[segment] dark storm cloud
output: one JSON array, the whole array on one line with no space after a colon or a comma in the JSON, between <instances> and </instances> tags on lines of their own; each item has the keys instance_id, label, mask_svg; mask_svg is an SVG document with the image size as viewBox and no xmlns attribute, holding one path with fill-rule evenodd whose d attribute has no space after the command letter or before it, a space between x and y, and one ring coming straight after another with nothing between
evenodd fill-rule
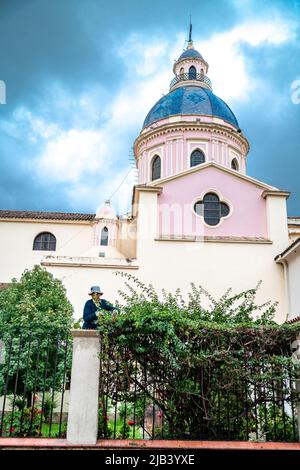
<instances>
[{"instance_id":1,"label":"dark storm cloud","mask_svg":"<svg viewBox=\"0 0 300 470\"><path fill-rule=\"evenodd\" d=\"M138 34L141 39L169 39L187 28L190 12L193 18L194 36L199 40L207 39L220 32L229 30L248 18L259 19L263 12L280 11L284 17L299 20L300 1L283 0L238 2L233 0L191 0L187 3L180 0L125 1L79 0L0 0L0 79L5 81L7 89L7 104L0 107L0 208L43 210L95 210L83 200L80 207L74 207L68 195L68 184L48 182L46 177L41 183L28 163L39 154L43 144L42 138L36 144L25 138L27 129L20 131L20 136L8 135L1 123L9 120L14 121L14 110L24 108L52 123L57 123L62 130L77 127L76 114L82 112L72 105L56 106L53 88L56 84L72 97L76 97L98 85L102 91L95 99L99 101L98 125L106 110L124 82L124 75L134 83L135 75L130 76L122 59L118 54L118 50L132 33ZM240 44L246 58L248 70L254 77L266 81L273 95L256 92L248 102L236 105L234 110L251 145L248 170L252 176L293 192L289 207L292 214L300 214L300 190L298 186L299 157L296 153L300 143L299 120L300 105L291 104L290 84L300 75L299 60L299 36L296 42L273 47L267 45L256 48ZM97 174L89 180L82 179L83 184L97 184ZM120 166L127 166L127 155L120 155ZM16 124L21 127L24 123L17 119ZM277 104L280 100L280 113ZM79 125L85 122L84 116ZM132 135L127 138L133 140Z\"/></svg>"},{"instance_id":2,"label":"dark storm cloud","mask_svg":"<svg viewBox=\"0 0 300 470\"><path fill-rule=\"evenodd\" d=\"M0 5L0 36L1 50L1 77L7 84L7 106L3 112L8 113L17 105L30 103L32 107L38 98L39 90L49 83L54 80L60 80L75 93L94 82L105 83L109 80L110 87L113 89L120 77L116 72L120 65L111 60L107 53L107 45L101 38L101 32L103 25L99 21L99 39L92 40L86 31L80 14L83 3L78 1L44 0L37 0L17 1L11 0Z\"/></svg>"},{"instance_id":3,"label":"dark storm cloud","mask_svg":"<svg viewBox=\"0 0 300 470\"><path fill-rule=\"evenodd\" d=\"M52 80L61 80L69 88L76 92L92 83L104 83L113 92L121 79L123 71L123 64L116 55L115 48L121 44L130 31L155 34L155 31L164 35L181 30L187 26L189 12L193 12L194 18L203 36L221 27L228 27L233 22L234 10L225 2L219 1L217 17L211 2L201 2L201 9L198 1L190 1L188 7L177 0L171 2L158 0L150 2L124 1L109 2L100 0L2 0L0 7L1 79L7 83L7 107L3 112L8 113L18 103L30 103L33 107L40 88Z\"/></svg>"},{"instance_id":4,"label":"dark storm cloud","mask_svg":"<svg viewBox=\"0 0 300 470\"><path fill-rule=\"evenodd\" d=\"M288 201L288 209L290 214L300 214L300 186L299 182L300 166L300 104L292 103L292 96L291 85L293 81L300 77L299 52L299 39L290 44L284 44L276 46L266 45L258 49L244 45L243 51L246 61L249 75L261 83L261 87L251 93L245 105L237 106L236 109L241 127L249 140L251 149L248 159L248 173L253 176L274 186L291 191L291 196Z\"/></svg>"}]
</instances>

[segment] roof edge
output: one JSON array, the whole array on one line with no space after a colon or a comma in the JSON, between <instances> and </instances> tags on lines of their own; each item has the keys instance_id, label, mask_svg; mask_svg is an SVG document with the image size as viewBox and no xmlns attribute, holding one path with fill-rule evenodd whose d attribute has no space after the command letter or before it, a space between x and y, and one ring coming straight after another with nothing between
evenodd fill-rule
<instances>
[{"instance_id":1,"label":"roof edge","mask_svg":"<svg viewBox=\"0 0 300 470\"><path fill-rule=\"evenodd\" d=\"M275 187L269 185L265 183L243 174L213 161L210 161L187 169L180 172L148 183L148 186L156 186L173 180L174 179L182 177L202 170L209 167L214 167L229 174L233 175L251 183L261 187L265 189L264 193L265 192L273 192L271 193L284 192L279 189Z\"/></svg>"},{"instance_id":2,"label":"roof edge","mask_svg":"<svg viewBox=\"0 0 300 470\"><path fill-rule=\"evenodd\" d=\"M87 221L91 221L95 219L95 214L86 213L56 212L31 211L9 210L0 210L0 220L31 220L40 221L45 220L60 221L64 220L73 221L81 221L79 222Z\"/></svg>"},{"instance_id":3,"label":"roof edge","mask_svg":"<svg viewBox=\"0 0 300 470\"><path fill-rule=\"evenodd\" d=\"M284 260L289 256L290 252L296 248L300 247L300 237L298 237L292 244L287 247L284 251L279 254L274 258L277 263L280 263L282 259L283 260Z\"/></svg>"}]
</instances>

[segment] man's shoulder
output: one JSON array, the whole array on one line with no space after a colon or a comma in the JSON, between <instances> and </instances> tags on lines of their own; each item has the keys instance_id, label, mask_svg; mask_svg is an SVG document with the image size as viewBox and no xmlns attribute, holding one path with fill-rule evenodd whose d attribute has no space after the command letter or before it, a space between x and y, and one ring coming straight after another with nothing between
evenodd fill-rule
<instances>
[{"instance_id":1,"label":"man's shoulder","mask_svg":"<svg viewBox=\"0 0 300 470\"><path fill-rule=\"evenodd\" d=\"M92 299L88 299L85 303L85 305L89 305L93 303Z\"/></svg>"}]
</instances>

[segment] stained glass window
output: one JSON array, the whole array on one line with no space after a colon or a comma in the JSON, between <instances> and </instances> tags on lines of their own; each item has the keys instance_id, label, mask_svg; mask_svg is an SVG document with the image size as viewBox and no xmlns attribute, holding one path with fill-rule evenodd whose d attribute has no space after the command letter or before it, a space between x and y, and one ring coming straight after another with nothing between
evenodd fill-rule
<instances>
[{"instance_id":1,"label":"stained glass window","mask_svg":"<svg viewBox=\"0 0 300 470\"><path fill-rule=\"evenodd\" d=\"M200 215L204 217L204 221L209 225L213 226L218 225L222 217L226 217L230 211L229 206L225 203L220 201L219 197L213 193L208 193L204 196L203 201L197 201L194 206L194 209L197 215Z\"/></svg>"}]
</instances>

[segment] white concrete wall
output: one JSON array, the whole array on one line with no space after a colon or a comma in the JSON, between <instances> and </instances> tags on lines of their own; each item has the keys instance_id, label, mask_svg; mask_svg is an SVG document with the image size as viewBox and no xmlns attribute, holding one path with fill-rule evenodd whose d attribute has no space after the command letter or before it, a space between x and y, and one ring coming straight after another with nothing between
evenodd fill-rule
<instances>
[{"instance_id":1,"label":"white concrete wall","mask_svg":"<svg viewBox=\"0 0 300 470\"><path fill-rule=\"evenodd\" d=\"M118 237L116 245L118 250L127 258L136 258L136 220L119 220L119 226Z\"/></svg>"},{"instance_id":2,"label":"white concrete wall","mask_svg":"<svg viewBox=\"0 0 300 470\"><path fill-rule=\"evenodd\" d=\"M214 296L221 296L227 288L233 287L235 293L255 287L258 281L262 279L263 283L257 298L260 303L270 300L279 302L276 317L277 321L284 321L287 313L287 302L285 289L283 268L274 262L274 258L287 244L288 237L285 214L285 198L273 198L269 205L269 234L272 238L273 244L247 243L164 241L155 241L157 215L156 204L157 195L152 193L141 193L139 210L138 229L139 234L137 251L140 268L139 276L143 281L153 283L155 287L174 291L179 286L183 292L189 290L190 282L200 284Z\"/></svg>"},{"instance_id":3,"label":"white concrete wall","mask_svg":"<svg viewBox=\"0 0 300 470\"><path fill-rule=\"evenodd\" d=\"M9 282L14 277L19 277L26 268L30 268L39 263L43 257L50 254L61 255L74 255L81 256L93 245L93 233L91 224L70 223L40 222L21 221L15 222L7 221L0 221L0 282ZM34 238L41 232L50 232L56 237L57 245L55 252L43 251L33 251L33 244Z\"/></svg>"},{"instance_id":4,"label":"white concrete wall","mask_svg":"<svg viewBox=\"0 0 300 470\"><path fill-rule=\"evenodd\" d=\"M275 256L277 255L287 248L289 244L289 236L287 220L286 197L281 196L270 195L266 197L267 214L268 232L269 239L273 241Z\"/></svg>"},{"instance_id":5,"label":"white concrete wall","mask_svg":"<svg viewBox=\"0 0 300 470\"><path fill-rule=\"evenodd\" d=\"M134 275L138 275L138 270L111 268L106 268L68 267L50 266L46 269L53 274L57 278L62 280L67 290L68 297L74 308L74 318L78 319L83 317L83 308L86 301L90 299L88 295L89 290L92 285L100 285L101 289L103 292L103 298L113 303L114 303L116 299L121 299L117 289L124 289L124 282L121 276L117 276L114 274L118 271L127 272Z\"/></svg>"},{"instance_id":6,"label":"white concrete wall","mask_svg":"<svg viewBox=\"0 0 300 470\"><path fill-rule=\"evenodd\" d=\"M263 283L258 295L258 302L264 302L270 300L279 302L277 321L284 321L288 310L284 278L283 267L274 262L274 258L288 246L288 234L286 220L285 197L268 197L268 231L273 244L249 243L166 241L154 240L157 236L157 194L150 192L140 192L137 225L138 240L137 245L137 261L138 269L131 269L107 267L51 266L46 267L53 275L62 280L67 289L68 296L75 309L75 318L80 318L91 285L100 285L104 293L103 297L114 303L119 297L118 289L124 290L124 278L113 275L118 270L138 276L144 283L151 283L159 290L163 288L174 292L178 286L184 292L189 291L191 281L200 284L215 297L221 296L227 288L233 287L235 293L252 288L262 279ZM33 252L32 245L35 235L42 231L50 231L57 237L58 247L56 255L82 256L92 244L92 229L90 225L43 223L12 223L6 222L0 224L0 282L9 282L12 277L19 277L25 268L30 268L49 252ZM294 302L299 302L297 298L299 273L299 265L292 269L294 279L292 288L295 298Z\"/></svg>"},{"instance_id":7,"label":"white concrete wall","mask_svg":"<svg viewBox=\"0 0 300 470\"><path fill-rule=\"evenodd\" d=\"M300 315L300 248L298 247L293 253L289 255L288 260L288 275L290 303L289 310L289 319L292 319Z\"/></svg>"}]
</instances>

